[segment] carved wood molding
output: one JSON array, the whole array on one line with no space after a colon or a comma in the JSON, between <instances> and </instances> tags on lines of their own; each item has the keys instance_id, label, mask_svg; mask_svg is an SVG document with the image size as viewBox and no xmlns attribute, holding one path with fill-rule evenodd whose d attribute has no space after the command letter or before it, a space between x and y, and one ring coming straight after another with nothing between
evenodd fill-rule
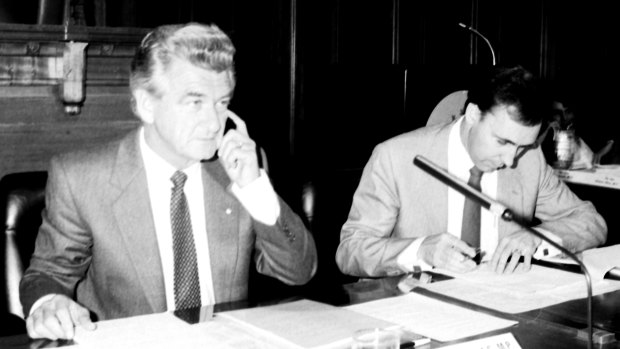
<instances>
[{"instance_id":1,"label":"carved wood molding","mask_svg":"<svg viewBox=\"0 0 620 349\"><path fill-rule=\"evenodd\" d=\"M129 64L137 46L149 29L135 28L110 28L73 26L66 32L65 27L56 25L38 25L0 24L0 85L8 86L17 85L56 85L63 79L63 54L64 44L68 41L84 42L88 44L86 51L86 84L97 85L124 85L128 84Z\"/></svg>"},{"instance_id":2,"label":"carved wood molding","mask_svg":"<svg viewBox=\"0 0 620 349\"><path fill-rule=\"evenodd\" d=\"M68 40L90 42L138 44L150 29L146 28L112 27L69 26L67 30L62 25L38 25L16 24L8 24L0 23L0 42L21 41L70 41Z\"/></svg>"}]
</instances>

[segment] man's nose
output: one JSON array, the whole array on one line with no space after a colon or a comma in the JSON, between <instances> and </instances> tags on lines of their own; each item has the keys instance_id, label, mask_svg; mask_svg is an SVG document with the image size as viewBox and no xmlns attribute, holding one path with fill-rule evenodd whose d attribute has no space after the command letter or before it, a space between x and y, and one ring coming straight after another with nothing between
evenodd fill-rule
<instances>
[{"instance_id":1,"label":"man's nose","mask_svg":"<svg viewBox=\"0 0 620 349\"><path fill-rule=\"evenodd\" d=\"M512 167L515 161L517 155L518 147L514 146L511 146L506 148L506 149L502 155L502 161L505 167L508 168Z\"/></svg>"},{"instance_id":2,"label":"man's nose","mask_svg":"<svg viewBox=\"0 0 620 349\"><path fill-rule=\"evenodd\" d=\"M202 114L201 112L201 121L207 128L209 132L217 132L222 126L220 120L219 115L215 106L208 104L204 109Z\"/></svg>"}]
</instances>

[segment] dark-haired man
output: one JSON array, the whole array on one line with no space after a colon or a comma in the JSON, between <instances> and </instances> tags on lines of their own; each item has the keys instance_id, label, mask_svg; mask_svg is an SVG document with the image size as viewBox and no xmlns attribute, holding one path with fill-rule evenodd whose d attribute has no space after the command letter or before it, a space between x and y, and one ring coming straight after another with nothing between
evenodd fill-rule
<instances>
[{"instance_id":1,"label":"dark-haired man","mask_svg":"<svg viewBox=\"0 0 620 349\"><path fill-rule=\"evenodd\" d=\"M415 155L422 155L467 182L476 178L481 191L510 208L519 216L532 221L536 218L541 222L538 229L568 249L575 252L598 246L606 241L606 224L590 202L584 202L574 195L565 184L554 175L536 142L547 105L534 76L521 67L493 68L490 74L480 79L469 91L464 115L449 123L426 127L397 136L378 145L366 166L354 196L351 210L341 232L341 240L336 257L338 265L344 273L356 276L381 276L406 273L421 267L439 267L458 272L467 272L476 268L475 256L481 252L491 269L501 273L510 273L516 270L529 270L532 256L556 253L549 244L521 229L516 224L504 222L487 211L468 204L465 197L412 164Z\"/></svg>"}]
</instances>

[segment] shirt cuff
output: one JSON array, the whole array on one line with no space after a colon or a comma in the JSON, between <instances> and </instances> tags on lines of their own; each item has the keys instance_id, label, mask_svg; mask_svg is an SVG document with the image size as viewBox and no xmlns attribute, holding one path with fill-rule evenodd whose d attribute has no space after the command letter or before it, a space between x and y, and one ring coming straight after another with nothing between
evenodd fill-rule
<instances>
[{"instance_id":1,"label":"shirt cuff","mask_svg":"<svg viewBox=\"0 0 620 349\"><path fill-rule=\"evenodd\" d=\"M280 207L278 198L269 180L268 176L264 170L260 168L260 176L255 180L242 188L235 183L231 184L231 191L255 220L267 225L274 225L279 217L280 211Z\"/></svg>"},{"instance_id":2,"label":"shirt cuff","mask_svg":"<svg viewBox=\"0 0 620 349\"><path fill-rule=\"evenodd\" d=\"M44 296L43 296L40 298L34 303L33 304L29 312L28 316L30 316L34 311L40 307L42 303L49 300L58 294L48 294Z\"/></svg>"},{"instance_id":3,"label":"shirt cuff","mask_svg":"<svg viewBox=\"0 0 620 349\"><path fill-rule=\"evenodd\" d=\"M432 266L426 263L421 259L417 257L420 246L426 237L422 237L416 239L406 248L398 255L396 261L400 268L407 272L413 272L416 266L424 270L431 270L434 268Z\"/></svg>"},{"instance_id":4,"label":"shirt cuff","mask_svg":"<svg viewBox=\"0 0 620 349\"><path fill-rule=\"evenodd\" d=\"M561 251L546 241L544 239L537 249L532 258L538 259L542 259L559 255L562 253ZM538 231L545 236L560 245L562 245L562 239L549 231L537 227L537 231Z\"/></svg>"}]
</instances>

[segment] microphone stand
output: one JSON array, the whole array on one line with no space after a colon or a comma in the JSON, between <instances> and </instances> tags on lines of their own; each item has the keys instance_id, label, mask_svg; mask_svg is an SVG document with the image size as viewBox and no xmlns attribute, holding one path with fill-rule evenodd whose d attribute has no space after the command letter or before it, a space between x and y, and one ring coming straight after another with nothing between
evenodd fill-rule
<instances>
[{"instance_id":1,"label":"microphone stand","mask_svg":"<svg viewBox=\"0 0 620 349\"><path fill-rule=\"evenodd\" d=\"M496 64L495 54L492 46L489 40L483 35L475 29L470 26L469 27L462 23L458 23L458 25L472 32L484 40L489 48L492 56L492 65L495 66Z\"/></svg>"},{"instance_id":2,"label":"microphone stand","mask_svg":"<svg viewBox=\"0 0 620 349\"><path fill-rule=\"evenodd\" d=\"M516 216L510 209L479 191L474 189L461 180L421 155L416 155L413 161L415 165L450 187L456 190L465 196L475 201L495 215L508 222L513 222L519 225L523 229L547 242L575 261L580 267L582 272L585 276L587 288L587 314L588 336L588 349L592 349L593 341L592 296L592 289L591 276L583 262L577 258L575 254L571 252L559 244L538 231L530 227L526 221Z\"/></svg>"}]
</instances>

